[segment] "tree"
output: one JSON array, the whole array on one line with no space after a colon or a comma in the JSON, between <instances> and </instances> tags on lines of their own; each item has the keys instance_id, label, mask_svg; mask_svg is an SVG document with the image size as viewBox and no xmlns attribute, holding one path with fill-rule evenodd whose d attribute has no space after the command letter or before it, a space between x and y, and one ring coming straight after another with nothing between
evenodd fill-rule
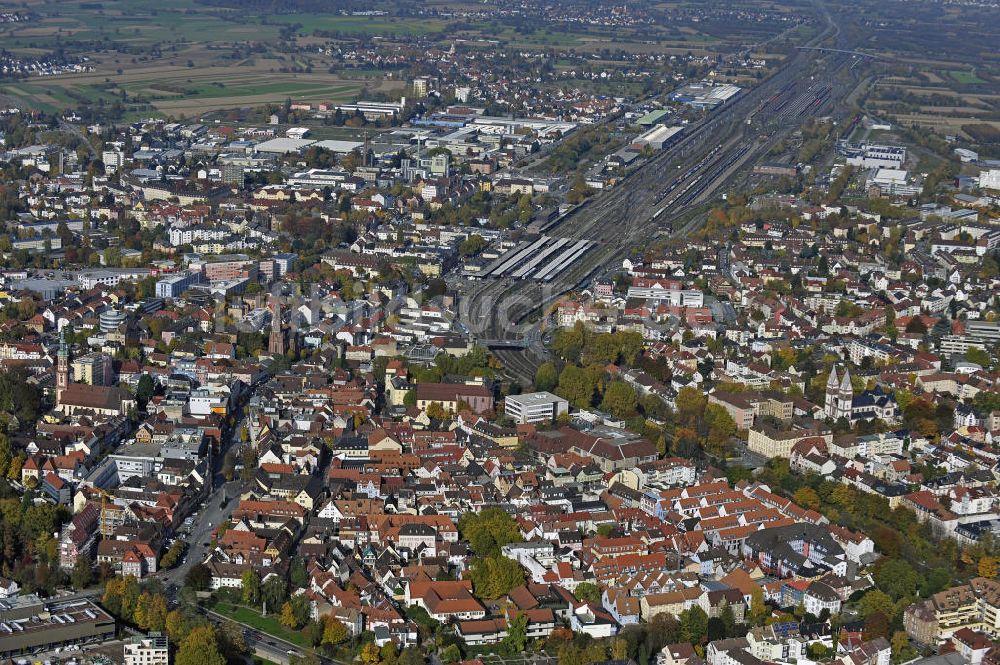
<instances>
[{"instance_id":1,"label":"tree","mask_svg":"<svg viewBox=\"0 0 1000 665\"><path fill-rule=\"evenodd\" d=\"M241 580L242 586L241 598L244 605L256 606L260 600L261 586L260 579L256 572L252 569L248 569L243 572Z\"/></svg>"},{"instance_id":2,"label":"tree","mask_svg":"<svg viewBox=\"0 0 1000 665\"><path fill-rule=\"evenodd\" d=\"M436 401L428 404L426 409L426 413L429 418L436 420L442 420L447 419L448 413L441 403Z\"/></svg>"},{"instance_id":3,"label":"tree","mask_svg":"<svg viewBox=\"0 0 1000 665\"><path fill-rule=\"evenodd\" d=\"M723 624L725 637L735 637L737 625L735 614L732 607L727 604L720 613L719 617Z\"/></svg>"},{"instance_id":4,"label":"tree","mask_svg":"<svg viewBox=\"0 0 1000 665\"><path fill-rule=\"evenodd\" d=\"M287 601L281 606L280 619L281 624L290 629L296 629L298 625L291 602Z\"/></svg>"},{"instance_id":5,"label":"tree","mask_svg":"<svg viewBox=\"0 0 1000 665\"><path fill-rule=\"evenodd\" d=\"M9 480L19 481L21 478L21 473L23 466L23 464L26 458L24 454L22 453L14 456L9 465L6 476Z\"/></svg>"},{"instance_id":6,"label":"tree","mask_svg":"<svg viewBox=\"0 0 1000 665\"><path fill-rule=\"evenodd\" d=\"M559 375L555 365L551 362L547 361L538 366L536 370L534 384L537 391L550 391L554 389L558 383L559 379Z\"/></svg>"},{"instance_id":7,"label":"tree","mask_svg":"<svg viewBox=\"0 0 1000 665\"><path fill-rule=\"evenodd\" d=\"M391 641L384 643L380 649L380 661L381 665L398 665L398 651L395 642Z\"/></svg>"},{"instance_id":8,"label":"tree","mask_svg":"<svg viewBox=\"0 0 1000 665\"><path fill-rule=\"evenodd\" d=\"M752 591L750 609L749 607L748 621L754 626L762 625L770 611L764 601L764 596L762 591L759 587L755 587Z\"/></svg>"},{"instance_id":9,"label":"tree","mask_svg":"<svg viewBox=\"0 0 1000 665\"><path fill-rule=\"evenodd\" d=\"M302 629L302 634L307 644L314 647L319 645L322 641L324 627L321 621L310 620Z\"/></svg>"},{"instance_id":10,"label":"tree","mask_svg":"<svg viewBox=\"0 0 1000 665\"><path fill-rule=\"evenodd\" d=\"M807 649L807 652L810 658L814 660L821 660L826 658L828 651L827 647L821 642L816 642L809 645Z\"/></svg>"},{"instance_id":11,"label":"tree","mask_svg":"<svg viewBox=\"0 0 1000 665\"><path fill-rule=\"evenodd\" d=\"M895 631L892 635L890 642L893 662L898 663L907 662L913 659L917 655L915 650L910 646L909 637L905 631Z\"/></svg>"},{"instance_id":12,"label":"tree","mask_svg":"<svg viewBox=\"0 0 1000 665\"><path fill-rule=\"evenodd\" d=\"M272 575L263 584L261 588L261 597L266 606L272 612L281 607L287 596L287 585L284 579L276 575Z\"/></svg>"},{"instance_id":13,"label":"tree","mask_svg":"<svg viewBox=\"0 0 1000 665\"><path fill-rule=\"evenodd\" d=\"M707 627L706 631L707 635L707 640L710 642L717 640L724 639L726 636L726 628L725 624L720 617L710 617L707 623Z\"/></svg>"},{"instance_id":14,"label":"tree","mask_svg":"<svg viewBox=\"0 0 1000 665\"><path fill-rule=\"evenodd\" d=\"M526 583L523 569L517 562L502 556L480 557L474 560L468 572L469 579L472 581L475 594L481 598L491 600L509 593L513 589Z\"/></svg>"},{"instance_id":15,"label":"tree","mask_svg":"<svg viewBox=\"0 0 1000 665\"><path fill-rule=\"evenodd\" d=\"M359 658L363 665L379 665L381 658L381 653L379 647L373 642L369 642L363 646L359 654Z\"/></svg>"},{"instance_id":16,"label":"tree","mask_svg":"<svg viewBox=\"0 0 1000 665\"><path fill-rule=\"evenodd\" d=\"M397 660L397 665L425 665L425 659L419 648L410 646L403 649Z\"/></svg>"},{"instance_id":17,"label":"tree","mask_svg":"<svg viewBox=\"0 0 1000 665\"><path fill-rule=\"evenodd\" d=\"M733 419L723 406L710 404L704 408L703 419L707 429L706 436L706 444L716 455L725 456L730 439L736 435L737 427Z\"/></svg>"},{"instance_id":18,"label":"tree","mask_svg":"<svg viewBox=\"0 0 1000 665\"><path fill-rule=\"evenodd\" d=\"M197 591L207 589L211 581L212 575L211 570L204 564L200 563L194 565L188 572L185 577L185 585Z\"/></svg>"},{"instance_id":19,"label":"tree","mask_svg":"<svg viewBox=\"0 0 1000 665\"><path fill-rule=\"evenodd\" d=\"M556 393L564 398L577 408L589 408L592 404L596 386L585 370L574 365L567 365L560 374Z\"/></svg>"},{"instance_id":20,"label":"tree","mask_svg":"<svg viewBox=\"0 0 1000 665\"><path fill-rule=\"evenodd\" d=\"M71 579L73 585L75 589L80 590L84 589L93 583L93 563L89 555L85 552L78 555L72 570Z\"/></svg>"},{"instance_id":21,"label":"tree","mask_svg":"<svg viewBox=\"0 0 1000 665\"><path fill-rule=\"evenodd\" d=\"M633 388L626 383L619 381L614 381L609 384L605 392L601 407L604 410L619 418L624 418L634 413L638 402L636 394Z\"/></svg>"},{"instance_id":22,"label":"tree","mask_svg":"<svg viewBox=\"0 0 1000 665\"><path fill-rule=\"evenodd\" d=\"M290 570L290 579L291 585L295 588L303 588L308 586L309 580L305 558L298 557L292 562Z\"/></svg>"},{"instance_id":23,"label":"tree","mask_svg":"<svg viewBox=\"0 0 1000 665\"><path fill-rule=\"evenodd\" d=\"M874 613L880 613L885 617L889 617L895 615L895 605L891 597L882 591L877 590L873 590L864 594L858 604L858 611L861 616L865 618Z\"/></svg>"},{"instance_id":24,"label":"tree","mask_svg":"<svg viewBox=\"0 0 1000 665\"><path fill-rule=\"evenodd\" d=\"M165 597L157 593L143 592L139 598L133 616L134 623L142 629L147 631L151 630L160 631L164 630L168 613L167 603Z\"/></svg>"},{"instance_id":25,"label":"tree","mask_svg":"<svg viewBox=\"0 0 1000 665\"><path fill-rule=\"evenodd\" d=\"M165 569L169 569L173 568L178 564L186 546L186 542L178 538L160 560L160 568Z\"/></svg>"},{"instance_id":26,"label":"tree","mask_svg":"<svg viewBox=\"0 0 1000 665\"><path fill-rule=\"evenodd\" d=\"M864 621L862 633L862 639L868 641L876 639L880 637L888 639L890 627L890 623L887 615L880 611L875 611L868 615Z\"/></svg>"},{"instance_id":27,"label":"tree","mask_svg":"<svg viewBox=\"0 0 1000 665\"><path fill-rule=\"evenodd\" d=\"M291 611L294 622L293 628L297 629L307 623L309 619L311 607L309 598L304 594L294 594L288 602L291 607Z\"/></svg>"},{"instance_id":28,"label":"tree","mask_svg":"<svg viewBox=\"0 0 1000 665\"><path fill-rule=\"evenodd\" d=\"M475 255L481 252L486 247L488 243L481 235L476 234L472 234L459 244L459 252L466 257Z\"/></svg>"},{"instance_id":29,"label":"tree","mask_svg":"<svg viewBox=\"0 0 1000 665\"><path fill-rule=\"evenodd\" d=\"M680 616L680 621L682 641L694 644L698 644L702 643L707 634L708 628L708 617L704 610L697 606L691 608L682 612Z\"/></svg>"},{"instance_id":30,"label":"tree","mask_svg":"<svg viewBox=\"0 0 1000 665\"><path fill-rule=\"evenodd\" d=\"M447 665L458 662L463 657L459 648L456 644L451 644L442 651L440 657L442 661Z\"/></svg>"},{"instance_id":31,"label":"tree","mask_svg":"<svg viewBox=\"0 0 1000 665\"><path fill-rule=\"evenodd\" d=\"M522 540L517 522L508 514L500 508L493 507L482 510L478 513L470 512L465 513L460 517L458 525L463 538L467 540L476 554L485 557L498 556L504 545Z\"/></svg>"},{"instance_id":32,"label":"tree","mask_svg":"<svg viewBox=\"0 0 1000 665\"><path fill-rule=\"evenodd\" d=\"M346 641L349 636L348 630L345 624L341 621L327 614L323 619L322 644L326 644L334 646L338 645Z\"/></svg>"},{"instance_id":33,"label":"tree","mask_svg":"<svg viewBox=\"0 0 1000 665\"><path fill-rule=\"evenodd\" d=\"M581 582L574 590L574 596L579 600L584 601L588 601L595 604L600 604L602 595L600 588L596 584L589 582Z\"/></svg>"},{"instance_id":34,"label":"tree","mask_svg":"<svg viewBox=\"0 0 1000 665\"><path fill-rule=\"evenodd\" d=\"M987 555L980 558L977 565L978 576L991 579L997 577L998 573L998 558Z\"/></svg>"},{"instance_id":35,"label":"tree","mask_svg":"<svg viewBox=\"0 0 1000 665\"><path fill-rule=\"evenodd\" d=\"M175 665L226 665L226 660L220 652L215 630L210 626L202 626L193 629L181 644L175 659Z\"/></svg>"},{"instance_id":36,"label":"tree","mask_svg":"<svg viewBox=\"0 0 1000 665\"><path fill-rule=\"evenodd\" d=\"M702 420L707 404L707 397L699 390L686 385L679 391L675 401L676 403L677 413L680 423L687 427L697 429Z\"/></svg>"},{"instance_id":37,"label":"tree","mask_svg":"<svg viewBox=\"0 0 1000 665\"><path fill-rule=\"evenodd\" d=\"M111 614L131 622L140 596L138 582L135 577L131 575L125 578L117 577L111 579L106 583L104 593L102 597L102 604Z\"/></svg>"},{"instance_id":38,"label":"tree","mask_svg":"<svg viewBox=\"0 0 1000 665\"><path fill-rule=\"evenodd\" d=\"M169 612L166 617L165 628L167 634L171 641L180 644L186 638L191 629L190 623L184 613L180 609L176 609Z\"/></svg>"},{"instance_id":39,"label":"tree","mask_svg":"<svg viewBox=\"0 0 1000 665\"><path fill-rule=\"evenodd\" d=\"M513 655L518 654L524 651L527 641L527 630L528 618L526 614L519 612L513 618L508 621L508 634L501 643L501 648L505 653Z\"/></svg>"},{"instance_id":40,"label":"tree","mask_svg":"<svg viewBox=\"0 0 1000 665\"><path fill-rule=\"evenodd\" d=\"M12 446L9 438L6 433L0 432L0 477L6 477L9 471L10 466L14 458Z\"/></svg>"},{"instance_id":41,"label":"tree","mask_svg":"<svg viewBox=\"0 0 1000 665\"><path fill-rule=\"evenodd\" d=\"M152 378L149 374L143 373L140 377L137 385L135 394L136 400L139 404L140 409L144 408L153 395L154 390L154 386Z\"/></svg>"},{"instance_id":42,"label":"tree","mask_svg":"<svg viewBox=\"0 0 1000 665\"><path fill-rule=\"evenodd\" d=\"M887 594L895 601L915 595L919 576L909 563L901 559L887 559L882 562L875 572L874 579L876 586Z\"/></svg>"},{"instance_id":43,"label":"tree","mask_svg":"<svg viewBox=\"0 0 1000 665\"><path fill-rule=\"evenodd\" d=\"M795 492L793 496L793 501L797 504L803 507L812 510L817 510L820 506L820 499L815 490L809 487L802 487Z\"/></svg>"},{"instance_id":44,"label":"tree","mask_svg":"<svg viewBox=\"0 0 1000 665\"><path fill-rule=\"evenodd\" d=\"M990 354L984 350L975 347L971 347L966 351L965 356L966 360L981 366L981 367L988 368L991 361Z\"/></svg>"}]
</instances>

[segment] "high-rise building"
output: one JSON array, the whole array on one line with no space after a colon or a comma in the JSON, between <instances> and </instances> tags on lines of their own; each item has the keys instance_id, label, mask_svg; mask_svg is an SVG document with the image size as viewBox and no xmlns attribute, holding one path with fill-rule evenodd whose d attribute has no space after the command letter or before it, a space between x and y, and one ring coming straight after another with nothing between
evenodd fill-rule
<instances>
[{"instance_id":1,"label":"high-rise building","mask_svg":"<svg viewBox=\"0 0 1000 665\"><path fill-rule=\"evenodd\" d=\"M223 162L221 172L222 182L226 184L236 185L241 187L244 185L245 173L244 166L240 164L231 162Z\"/></svg>"}]
</instances>

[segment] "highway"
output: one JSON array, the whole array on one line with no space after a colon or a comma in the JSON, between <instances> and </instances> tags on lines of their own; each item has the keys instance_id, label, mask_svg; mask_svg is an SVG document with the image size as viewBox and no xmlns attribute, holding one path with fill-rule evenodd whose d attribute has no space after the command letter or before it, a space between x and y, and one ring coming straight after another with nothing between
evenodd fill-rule
<instances>
[{"instance_id":1,"label":"highway","mask_svg":"<svg viewBox=\"0 0 1000 665\"><path fill-rule=\"evenodd\" d=\"M545 233L550 236L593 241L596 245L569 268L548 281L514 279L510 275L461 284L458 317L477 338L499 340L525 340L526 349L495 349L511 378L530 385L535 368L546 353L540 341L541 326L526 319L557 300L564 293L584 286L593 278L617 267L629 252L663 234L682 238L702 225L705 216L698 214L678 229L674 223L712 200L736 173L763 157L775 144L801 126L807 118L828 114L849 90L836 80L839 73L859 57L842 48L840 30L821 4L816 6L827 27L806 46L817 46L832 39L836 48L827 50L795 49L781 70L681 133L675 143L662 150L612 189L598 193Z\"/></svg>"}]
</instances>

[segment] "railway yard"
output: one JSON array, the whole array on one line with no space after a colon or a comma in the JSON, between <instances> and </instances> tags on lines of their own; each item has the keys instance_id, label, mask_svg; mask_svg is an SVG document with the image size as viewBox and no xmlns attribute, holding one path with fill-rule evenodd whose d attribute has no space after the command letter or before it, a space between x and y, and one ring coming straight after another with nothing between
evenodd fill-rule
<instances>
[{"instance_id":1,"label":"railway yard","mask_svg":"<svg viewBox=\"0 0 1000 665\"><path fill-rule=\"evenodd\" d=\"M828 27L814 42L833 41L838 48L823 50L800 49L774 76L715 111L700 123L686 128L672 144L625 177L620 184L595 196L563 216L537 229L545 234L522 241L479 274L458 284L463 296L459 314L467 328L494 349L512 378L528 384L545 350L540 341L547 308L568 291L585 287L593 278L620 267L620 261L636 249L660 236L682 238L703 224L704 215L695 214L725 190L727 184L808 119L828 115L851 90L851 75L860 56L842 48L839 28L827 17Z\"/></svg>"}]
</instances>

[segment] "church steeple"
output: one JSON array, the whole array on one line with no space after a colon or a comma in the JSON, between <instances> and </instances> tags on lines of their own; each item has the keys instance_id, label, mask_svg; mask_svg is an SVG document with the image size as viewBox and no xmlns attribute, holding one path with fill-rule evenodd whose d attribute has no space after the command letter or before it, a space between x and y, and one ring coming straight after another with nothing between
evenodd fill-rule
<instances>
[{"instance_id":1,"label":"church steeple","mask_svg":"<svg viewBox=\"0 0 1000 665\"><path fill-rule=\"evenodd\" d=\"M837 402L837 395L839 383L836 366L833 366L831 370L826 387L825 396L824 411L827 417L834 419L836 418Z\"/></svg>"},{"instance_id":2,"label":"church steeple","mask_svg":"<svg viewBox=\"0 0 1000 665\"><path fill-rule=\"evenodd\" d=\"M285 339L282 327L281 309L280 302L277 298L272 298L272 304L273 308L272 315L272 324L269 338L268 351L271 355L284 355L285 351Z\"/></svg>"},{"instance_id":3,"label":"church steeple","mask_svg":"<svg viewBox=\"0 0 1000 665\"><path fill-rule=\"evenodd\" d=\"M65 328L60 330L60 340L57 358L56 379L56 401L57 405L61 404L61 400L63 392L68 386L69 382L69 367L70 357L69 348L65 338Z\"/></svg>"},{"instance_id":4,"label":"church steeple","mask_svg":"<svg viewBox=\"0 0 1000 665\"><path fill-rule=\"evenodd\" d=\"M838 393L838 413L837 418L845 418L849 421L853 421L853 388L850 377L849 371L849 367L845 365L845 371L841 381Z\"/></svg>"}]
</instances>

